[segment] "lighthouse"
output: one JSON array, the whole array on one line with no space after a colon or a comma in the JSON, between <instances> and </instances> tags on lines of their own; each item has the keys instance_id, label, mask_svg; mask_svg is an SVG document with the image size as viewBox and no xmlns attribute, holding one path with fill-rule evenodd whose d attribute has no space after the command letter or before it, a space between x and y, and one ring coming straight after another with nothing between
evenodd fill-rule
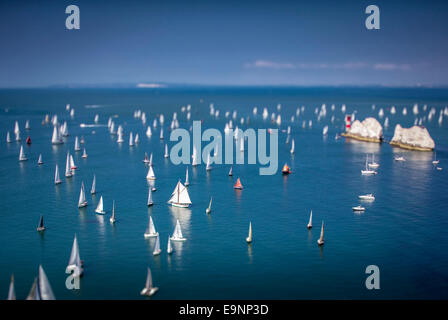
<instances>
[{"instance_id":1,"label":"lighthouse","mask_svg":"<svg viewBox=\"0 0 448 320\"><path fill-rule=\"evenodd\" d=\"M345 118L345 126L346 132L349 132L351 127L351 115L346 115Z\"/></svg>"}]
</instances>

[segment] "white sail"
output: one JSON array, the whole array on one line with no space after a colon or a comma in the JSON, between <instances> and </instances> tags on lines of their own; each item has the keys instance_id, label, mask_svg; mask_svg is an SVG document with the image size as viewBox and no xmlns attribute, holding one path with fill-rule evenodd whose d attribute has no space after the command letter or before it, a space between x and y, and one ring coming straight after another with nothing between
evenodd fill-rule
<instances>
[{"instance_id":1,"label":"white sail","mask_svg":"<svg viewBox=\"0 0 448 320\"><path fill-rule=\"evenodd\" d=\"M295 150L295 143L294 139L292 139L291 146L291 148L290 153L293 154L294 154Z\"/></svg>"},{"instance_id":2,"label":"white sail","mask_svg":"<svg viewBox=\"0 0 448 320\"><path fill-rule=\"evenodd\" d=\"M245 151L245 143L244 138L243 136L240 140L240 151L243 152Z\"/></svg>"},{"instance_id":3,"label":"white sail","mask_svg":"<svg viewBox=\"0 0 448 320\"><path fill-rule=\"evenodd\" d=\"M26 156L24 152L23 146L21 145L19 156L19 161L25 161L27 160Z\"/></svg>"},{"instance_id":4,"label":"white sail","mask_svg":"<svg viewBox=\"0 0 448 320\"><path fill-rule=\"evenodd\" d=\"M79 208L87 206L87 203L85 195L85 191L83 181L82 183L80 193L78 204L78 206Z\"/></svg>"},{"instance_id":5,"label":"white sail","mask_svg":"<svg viewBox=\"0 0 448 320\"><path fill-rule=\"evenodd\" d=\"M307 224L307 228L312 228L312 209L311 211L308 226Z\"/></svg>"},{"instance_id":6,"label":"white sail","mask_svg":"<svg viewBox=\"0 0 448 320\"><path fill-rule=\"evenodd\" d=\"M101 195L99 202L95 211L96 213L103 214L105 213L103 206L103 198Z\"/></svg>"},{"instance_id":7,"label":"white sail","mask_svg":"<svg viewBox=\"0 0 448 320\"><path fill-rule=\"evenodd\" d=\"M42 154L39 154L38 163L39 164L43 164Z\"/></svg>"},{"instance_id":8,"label":"white sail","mask_svg":"<svg viewBox=\"0 0 448 320\"><path fill-rule=\"evenodd\" d=\"M168 202L174 206L184 207L188 207L192 203L189 196L187 188L179 181L176 186Z\"/></svg>"},{"instance_id":9,"label":"white sail","mask_svg":"<svg viewBox=\"0 0 448 320\"><path fill-rule=\"evenodd\" d=\"M187 166L186 171L185 186L188 186L189 184L189 179L188 168Z\"/></svg>"},{"instance_id":10,"label":"white sail","mask_svg":"<svg viewBox=\"0 0 448 320\"><path fill-rule=\"evenodd\" d=\"M55 181L54 179L55 184L60 184L62 182L60 178L58 166L56 163L55 174Z\"/></svg>"},{"instance_id":11,"label":"white sail","mask_svg":"<svg viewBox=\"0 0 448 320\"><path fill-rule=\"evenodd\" d=\"M150 296L152 296L158 289L157 287L153 287L151 271L149 267L148 268L146 281L145 288L141 291L141 295Z\"/></svg>"},{"instance_id":12,"label":"white sail","mask_svg":"<svg viewBox=\"0 0 448 320\"><path fill-rule=\"evenodd\" d=\"M113 199L113 204L112 215L110 219L111 224L112 223L115 223L116 219L115 218L115 202Z\"/></svg>"},{"instance_id":13,"label":"white sail","mask_svg":"<svg viewBox=\"0 0 448 320\"><path fill-rule=\"evenodd\" d=\"M158 232L156 231L154 223L152 217L150 216L148 227L144 235L145 238L151 237L155 237L158 236Z\"/></svg>"},{"instance_id":14,"label":"white sail","mask_svg":"<svg viewBox=\"0 0 448 320\"><path fill-rule=\"evenodd\" d=\"M129 139L129 144L130 146L134 146L134 143L133 134L131 131Z\"/></svg>"},{"instance_id":15,"label":"white sail","mask_svg":"<svg viewBox=\"0 0 448 320\"><path fill-rule=\"evenodd\" d=\"M74 149L75 151L79 151L81 150L79 140L77 135L75 138L75 145Z\"/></svg>"},{"instance_id":16,"label":"white sail","mask_svg":"<svg viewBox=\"0 0 448 320\"><path fill-rule=\"evenodd\" d=\"M171 238L172 241L184 241L186 240L183 236L179 220L177 219L176 225L175 229Z\"/></svg>"},{"instance_id":17,"label":"white sail","mask_svg":"<svg viewBox=\"0 0 448 320\"><path fill-rule=\"evenodd\" d=\"M206 171L208 171L212 169L210 162L210 154L208 154L207 159Z\"/></svg>"},{"instance_id":18,"label":"white sail","mask_svg":"<svg viewBox=\"0 0 448 320\"><path fill-rule=\"evenodd\" d=\"M124 142L123 135L123 134L120 130L118 133L117 143L122 143Z\"/></svg>"},{"instance_id":19,"label":"white sail","mask_svg":"<svg viewBox=\"0 0 448 320\"><path fill-rule=\"evenodd\" d=\"M169 154L168 153L168 147L166 143L165 146L165 152L164 157L167 158L168 158Z\"/></svg>"},{"instance_id":20,"label":"white sail","mask_svg":"<svg viewBox=\"0 0 448 320\"><path fill-rule=\"evenodd\" d=\"M229 176L233 176L233 166L231 166L231 167L228 174Z\"/></svg>"},{"instance_id":21,"label":"white sail","mask_svg":"<svg viewBox=\"0 0 448 320\"><path fill-rule=\"evenodd\" d=\"M169 254L171 254L173 251L172 244L171 246L171 241L170 237L168 237L167 252Z\"/></svg>"},{"instance_id":22,"label":"white sail","mask_svg":"<svg viewBox=\"0 0 448 320\"><path fill-rule=\"evenodd\" d=\"M328 131L328 126L325 126L323 129L323 134L324 136L327 135Z\"/></svg>"},{"instance_id":23,"label":"white sail","mask_svg":"<svg viewBox=\"0 0 448 320\"><path fill-rule=\"evenodd\" d=\"M155 180L156 178L151 164L149 167L148 173L146 178L149 180Z\"/></svg>"},{"instance_id":24,"label":"white sail","mask_svg":"<svg viewBox=\"0 0 448 320\"><path fill-rule=\"evenodd\" d=\"M86 150L84 147L83 151L82 158L87 158L88 156L86 152Z\"/></svg>"},{"instance_id":25,"label":"white sail","mask_svg":"<svg viewBox=\"0 0 448 320\"><path fill-rule=\"evenodd\" d=\"M74 161L73 155L70 155L70 167L72 171L72 174L74 174L74 171L73 170L77 168Z\"/></svg>"},{"instance_id":26,"label":"white sail","mask_svg":"<svg viewBox=\"0 0 448 320\"><path fill-rule=\"evenodd\" d=\"M55 300L55 298L49 282L44 270L40 264L39 268L38 285L41 300Z\"/></svg>"},{"instance_id":27,"label":"white sail","mask_svg":"<svg viewBox=\"0 0 448 320\"><path fill-rule=\"evenodd\" d=\"M95 194L96 192L96 177L94 174L91 190L91 194Z\"/></svg>"},{"instance_id":28,"label":"white sail","mask_svg":"<svg viewBox=\"0 0 448 320\"><path fill-rule=\"evenodd\" d=\"M53 143L51 144L61 144L62 142L61 137L60 139L59 132L57 126L55 126L53 130L52 138L51 142Z\"/></svg>"},{"instance_id":29,"label":"white sail","mask_svg":"<svg viewBox=\"0 0 448 320\"><path fill-rule=\"evenodd\" d=\"M11 279L8 293L8 297L7 300L16 300L15 290L14 283L14 278L12 274Z\"/></svg>"},{"instance_id":30,"label":"white sail","mask_svg":"<svg viewBox=\"0 0 448 320\"><path fill-rule=\"evenodd\" d=\"M20 131L18 121L15 121L14 133L17 135L19 132L20 134Z\"/></svg>"},{"instance_id":31,"label":"white sail","mask_svg":"<svg viewBox=\"0 0 448 320\"><path fill-rule=\"evenodd\" d=\"M68 177L72 177L72 171L70 167L70 155L71 154L67 153L66 165L65 176Z\"/></svg>"},{"instance_id":32,"label":"white sail","mask_svg":"<svg viewBox=\"0 0 448 320\"><path fill-rule=\"evenodd\" d=\"M9 131L7 132L6 141L7 143L11 143L10 132Z\"/></svg>"},{"instance_id":33,"label":"white sail","mask_svg":"<svg viewBox=\"0 0 448 320\"><path fill-rule=\"evenodd\" d=\"M79 248L76 234L75 234L71 253L68 265L67 264L66 272L69 272L74 271L73 274L75 276L81 276L83 272L82 267L81 259L80 258Z\"/></svg>"},{"instance_id":34,"label":"white sail","mask_svg":"<svg viewBox=\"0 0 448 320\"><path fill-rule=\"evenodd\" d=\"M162 126L160 133L160 139L164 140L162 139L164 139L163 131L163 127Z\"/></svg>"},{"instance_id":35,"label":"white sail","mask_svg":"<svg viewBox=\"0 0 448 320\"><path fill-rule=\"evenodd\" d=\"M195 146L193 145L192 163L192 166L197 166L199 164L198 159L197 151Z\"/></svg>"},{"instance_id":36,"label":"white sail","mask_svg":"<svg viewBox=\"0 0 448 320\"><path fill-rule=\"evenodd\" d=\"M149 188L148 198L147 205L149 206L153 205L152 194L151 188Z\"/></svg>"},{"instance_id":37,"label":"white sail","mask_svg":"<svg viewBox=\"0 0 448 320\"><path fill-rule=\"evenodd\" d=\"M151 137L152 133L151 128L152 127L148 126L146 132L147 137Z\"/></svg>"},{"instance_id":38,"label":"white sail","mask_svg":"<svg viewBox=\"0 0 448 320\"><path fill-rule=\"evenodd\" d=\"M154 248L153 255L157 255L161 253L160 244L160 242L159 235L157 235L155 246Z\"/></svg>"},{"instance_id":39,"label":"white sail","mask_svg":"<svg viewBox=\"0 0 448 320\"><path fill-rule=\"evenodd\" d=\"M153 164L152 160L153 158L153 153L151 153L150 156L149 161L149 165L152 166Z\"/></svg>"},{"instance_id":40,"label":"white sail","mask_svg":"<svg viewBox=\"0 0 448 320\"><path fill-rule=\"evenodd\" d=\"M134 143L137 144L139 143L139 136L138 132L135 136Z\"/></svg>"},{"instance_id":41,"label":"white sail","mask_svg":"<svg viewBox=\"0 0 448 320\"><path fill-rule=\"evenodd\" d=\"M321 230L320 237L317 241L318 244L320 245L324 244L324 223L322 220L322 225Z\"/></svg>"},{"instance_id":42,"label":"white sail","mask_svg":"<svg viewBox=\"0 0 448 320\"><path fill-rule=\"evenodd\" d=\"M249 243L253 242L252 241L252 228L251 223L250 221L249 230L248 237L246 238L246 242Z\"/></svg>"},{"instance_id":43,"label":"white sail","mask_svg":"<svg viewBox=\"0 0 448 320\"><path fill-rule=\"evenodd\" d=\"M100 115L96 114L94 120L95 123L98 123L99 121L99 116Z\"/></svg>"}]
</instances>

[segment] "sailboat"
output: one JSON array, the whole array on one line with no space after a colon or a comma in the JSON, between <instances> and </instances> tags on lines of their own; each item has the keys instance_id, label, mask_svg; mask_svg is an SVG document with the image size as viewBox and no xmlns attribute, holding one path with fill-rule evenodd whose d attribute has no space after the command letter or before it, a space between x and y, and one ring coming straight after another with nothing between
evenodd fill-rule
<instances>
[{"instance_id":1,"label":"sailboat","mask_svg":"<svg viewBox=\"0 0 448 320\"><path fill-rule=\"evenodd\" d=\"M123 135L122 131L118 131L117 143L122 143L124 142Z\"/></svg>"},{"instance_id":2,"label":"sailboat","mask_svg":"<svg viewBox=\"0 0 448 320\"><path fill-rule=\"evenodd\" d=\"M318 245L320 246L324 244L324 223L322 220L322 225L321 230L320 237L317 241Z\"/></svg>"},{"instance_id":3,"label":"sailboat","mask_svg":"<svg viewBox=\"0 0 448 320\"><path fill-rule=\"evenodd\" d=\"M244 141L245 143L244 139L244 135L240 140L240 152L244 152L245 151L245 147L244 143L245 145Z\"/></svg>"},{"instance_id":4,"label":"sailboat","mask_svg":"<svg viewBox=\"0 0 448 320\"><path fill-rule=\"evenodd\" d=\"M77 165L76 167L73 157L73 155L70 155L70 169L72 170L72 174L76 173L73 171L77 169Z\"/></svg>"},{"instance_id":5,"label":"sailboat","mask_svg":"<svg viewBox=\"0 0 448 320\"><path fill-rule=\"evenodd\" d=\"M21 145L19 156L19 161L26 161L28 160L24 152L23 146Z\"/></svg>"},{"instance_id":6,"label":"sailboat","mask_svg":"<svg viewBox=\"0 0 448 320\"><path fill-rule=\"evenodd\" d=\"M439 164L440 161L436 159L436 153L434 153L434 161L433 159L432 164L436 165Z\"/></svg>"},{"instance_id":7,"label":"sailboat","mask_svg":"<svg viewBox=\"0 0 448 320\"><path fill-rule=\"evenodd\" d=\"M172 236L170 237L171 241L186 241L187 239L183 237L181 228L179 220L177 218L176 226Z\"/></svg>"},{"instance_id":8,"label":"sailboat","mask_svg":"<svg viewBox=\"0 0 448 320\"><path fill-rule=\"evenodd\" d=\"M152 198L152 192L151 188L149 188L148 197L147 206L152 206L154 204Z\"/></svg>"},{"instance_id":9,"label":"sailboat","mask_svg":"<svg viewBox=\"0 0 448 320\"><path fill-rule=\"evenodd\" d=\"M171 254L173 251L172 244L171 246L171 241L170 237L168 237L167 252L169 254Z\"/></svg>"},{"instance_id":10,"label":"sailboat","mask_svg":"<svg viewBox=\"0 0 448 320\"><path fill-rule=\"evenodd\" d=\"M134 143L133 134L131 131L129 139L129 146L134 146Z\"/></svg>"},{"instance_id":11,"label":"sailboat","mask_svg":"<svg viewBox=\"0 0 448 320\"><path fill-rule=\"evenodd\" d=\"M152 167L150 164L149 168L147 176L146 175L147 180L156 180L156 178Z\"/></svg>"},{"instance_id":12,"label":"sailboat","mask_svg":"<svg viewBox=\"0 0 448 320\"><path fill-rule=\"evenodd\" d=\"M233 176L233 164L230 169L228 174L229 176Z\"/></svg>"},{"instance_id":13,"label":"sailboat","mask_svg":"<svg viewBox=\"0 0 448 320\"><path fill-rule=\"evenodd\" d=\"M81 150L79 140L77 135L75 138L75 145L74 149L75 151L79 151Z\"/></svg>"},{"instance_id":14,"label":"sailboat","mask_svg":"<svg viewBox=\"0 0 448 320\"><path fill-rule=\"evenodd\" d=\"M153 166L153 160L152 162L153 158L153 153L150 154L149 163L147 163L151 166Z\"/></svg>"},{"instance_id":15,"label":"sailboat","mask_svg":"<svg viewBox=\"0 0 448 320\"><path fill-rule=\"evenodd\" d=\"M11 143L10 132L9 131L7 132L6 141L7 143Z\"/></svg>"},{"instance_id":16,"label":"sailboat","mask_svg":"<svg viewBox=\"0 0 448 320\"><path fill-rule=\"evenodd\" d=\"M294 139L292 139L291 146L291 148L290 153L293 154L294 154L295 150L295 143Z\"/></svg>"},{"instance_id":17,"label":"sailboat","mask_svg":"<svg viewBox=\"0 0 448 320\"><path fill-rule=\"evenodd\" d=\"M369 169L368 166L368 157L366 157L365 168L365 170L361 170L362 175L374 175L378 173L374 170Z\"/></svg>"},{"instance_id":18,"label":"sailboat","mask_svg":"<svg viewBox=\"0 0 448 320\"><path fill-rule=\"evenodd\" d=\"M91 190L91 194L93 194L91 195L96 194L96 176L94 174Z\"/></svg>"},{"instance_id":19,"label":"sailboat","mask_svg":"<svg viewBox=\"0 0 448 320\"><path fill-rule=\"evenodd\" d=\"M142 160L145 164L148 163L149 163L149 161L148 156L146 151L145 154L144 160Z\"/></svg>"},{"instance_id":20,"label":"sailboat","mask_svg":"<svg viewBox=\"0 0 448 320\"><path fill-rule=\"evenodd\" d=\"M137 144L139 143L139 136L138 132L135 136L134 143Z\"/></svg>"},{"instance_id":21,"label":"sailboat","mask_svg":"<svg viewBox=\"0 0 448 320\"><path fill-rule=\"evenodd\" d=\"M60 137L57 126L55 126L53 130L52 138L51 143L55 145L64 143L63 142L63 141Z\"/></svg>"},{"instance_id":22,"label":"sailboat","mask_svg":"<svg viewBox=\"0 0 448 320\"><path fill-rule=\"evenodd\" d=\"M146 134L148 138L151 137L152 133L151 128L152 127L148 126L146 132Z\"/></svg>"},{"instance_id":23,"label":"sailboat","mask_svg":"<svg viewBox=\"0 0 448 320\"><path fill-rule=\"evenodd\" d=\"M58 166L56 163L55 174L55 179L54 181L56 185L62 183L61 179L60 178Z\"/></svg>"},{"instance_id":24,"label":"sailboat","mask_svg":"<svg viewBox=\"0 0 448 320\"><path fill-rule=\"evenodd\" d=\"M193 145L192 163L192 166L197 166L199 163L197 157L198 159L197 154L196 147Z\"/></svg>"},{"instance_id":25,"label":"sailboat","mask_svg":"<svg viewBox=\"0 0 448 320\"><path fill-rule=\"evenodd\" d=\"M207 160L206 171L210 171L212 168L210 162L210 155L208 155Z\"/></svg>"},{"instance_id":26,"label":"sailboat","mask_svg":"<svg viewBox=\"0 0 448 320\"><path fill-rule=\"evenodd\" d=\"M103 198L101 195L99 202L95 211L98 214L104 215L106 212L104 211L103 204Z\"/></svg>"},{"instance_id":27,"label":"sailboat","mask_svg":"<svg viewBox=\"0 0 448 320\"><path fill-rule=\"evenodd\" d=\"M146 296L150 296L154 295L157 291L158 289L157 287L153 287L151 271L149 267L148 268L147 277L145 287L141 292L140 294Z\"/></svg>"},{"instance_id":28,"label":"sailboat","mask_svg":"<svg viewBox=\"0 0 448 320\"><path fill-rule=\"evenodd\" d=\"M76 234L75 234L71 253L70 257L69 262L66 268L66 273L72 273L73 270L73 275L76 277L81 277L83 273L83 269L82 262L80 258L79 248Z\"/></svg>"},{"instance_id":29,"label":"sailboat","mask_svg":"<svg viewBox=\"0 0 448 320\"><path fill-rule=\"evenodd\" d=\"M164 138L163 132L163 128L162 126L160 133L160 139L163 140Z\"/></svg>"},{"instance_id":30,"label":"sailboat","mask_svg":"<svg viewBox=\"0 0 448 320\"><path fill-rule=\"evenodd\" d=\"M40 265L39 267L38 276L34 281L30 291L26 299L27 300L55 300L55 296L54 295L47 277L42 266Z\"/></svg>"},{"instance_id":31,"label":"sailboat","mask_svg":"<svg viewBox=\"0 0 448 320\"><path fill-rule=\"evenodd\" d=\"M375 199L374 195L372 194L367 194L363 195L359 195L358 198L362 200L374 201Z\"/></svg>"},{"instance_id":32,"label":"sailboat","mask_svg":"<svg viewBox=\"0 0 448 320\"><path fill-rule=\"evenodd\" d=\"M43 217L41 214L39 222L37 229L38 233L39 232L45 231L45 229Z\"/></svg>"},{"instance_id":33,"label":"sailboat","mask_svg":"<svg viewBox=\"0 0 448 320\"><path fill-rule=\"evenodd\" d=\"M211 211L212 199L214 198L211 197L209 205L207 209L206 208L206 212L208 215Z\"/></svg>"},{"instance_id":34,"label":"sailboat","mask_svg":"<svg viewBox=\"0 0 448 320\"><path fill-rule=\"evenodd\" d=\"M372 162L368 164L369 168L373 168L375 169L379 167L379 164L375 162L374 158L374 154L372 154Z\"/></svg>"},{"instance_id":35,"label":"sailboat","mask_svg":"<svg viewBox=\"0 0 448 320\"><path fill-rule=\"evenodd\" d=\"M168 153L168 147L166 143L165 146L165 152L164 157L167 158L168 158L169 154Z\"/></svg>"},{"instance_id":36,"label":"sailboat","mask_svg":"<svg viewBox=\"0 0 448 320\"><path fill-rule=\"evenodd\" d=\"M188 168L187 166L186 171L185 186L189 186L190 183L189 182Z\"/></svg>"},{"instance_id":37,"label":"sailboat","mask_svg":"<svg viewBox=\"0 0 448 320\"><path fill-rule=\"evenodd\" d=\"M399 157L395 157L394 160L397 161L406 161L404 157L402 156L397 156Z\"/></svg>"},{"instance_id":38,"label":"sailboat","mask_svg":"<svg viewBox=\"0 0 448 320\"><path fill-rule=\"evenodd\" d=\"M154 256L159 255L161 252L160 246L160 242L159 235L157 235L156 241L153 253Z\"/></svg>"},{"instance_id":39,"label":"sailboat","mask_svg":"<svg viewBox=\"0 0 448 320\"><path fill-rule=\"evenodd\" d=\"M115 223L116 220L115 215L115 202L113 199L113 204L112 215L110 219L111 224L112 223Z\"/></svg>"},{"instance_id":40,"label":"sailboat","mask_svg":"<svg viewBox=\"0 0 448 320\"><path fill-rule=\"evenodd\" d=\"M15 276L11 275L10 285L9 287L8 296L7 300L16 300L15 290L14 283L14 277Z\"/></svg>"},{"instance_id":41,"label":"sailboat","mask_svg":"<svg viewBox=\"0 0 448 320\"><path fill-rule=\"evenodd\" d=\"M42 155L43 154L39 154L38 163L38 165L42 165L43 164Z\"/></svg>"},{"instance_id":42,"label":"sailboat","mask_svg":"<svg viewBox=\"0 0 448 320\"><path fill-rule=\"evenodd\" d=\"M85 191L83 181L82 183L80 193L78 204L78 208L81 208L87 206L88 203L87 203L85 195Z\"/></svg>"},{"instance_id":43,"label":"sailboat","mask_svg":"<svg viewBox=\"0 0 448 320\"><path fill-rule=\"evenodd\" d=\"M82 158L87 158L88 156L86 152L86 150L84 147L83 151Z\"/></svg>"},{"instance_id":44,"label":"sailboat","mask_svg":"<svg viewBox=\"0 0 448 320\"><path fill-rule=\"evenodd\" d=\"M160 234L157 232L156 231L154 223L152 218L150 215L149 223L148 227L145 232L144 235L145 238L156 237Z\"/></svg>"},{"instance_id":45,"label":"sailboat","mask_svg":"<svg viewBox=\"0 0 448 320\"><path fill-rule=\"evenodd\" d=\"M39 294L37 286L37 278L34 278L34 281L26 299L27 300L41 300L40 294Z\"/></svg>"},{"instance_id":46,"label":"sailboat","mask_svg":"<svg viewBox=\"0 0 448 320\"><path fill-rule=\"evenodd\" d=\"M310 229L312 228L312 209L311 211L309 221L308 225L307 223L307 228Z\"/></svg>"},{"instance_id":47,"label":"sailboat","mask_svg":"<svg viewBox=\"0 0 448 320\"><path fill-rule=\"evenodd\" d=\"M234 189L237 189L242 190L243 189L243 185L241 183L240 178L238 178L237 181L234 186Z\"/></svg>"},{"instance_id":48,"label":"sailboat","mask_svg":"<svg viewBox=\"0 0 448 320\"><path fill-rule=\"evenodd\" d=\"M249 243L253 242L252 241L252 230L251 221L249 225L249 231L247 239L246 237L246 242Z\"/></svg>"},{"instance_id":49,"label":"sailboat","mask_svg":"<svg viewBox=\"0 0 448 320\"><path fill-rule=\"evenodd\" d=\"M73 174L71 169L70 166L70 155L71 154L67 153L66 164L65 175L67 178L72 177Z\"/></svg>"},{"instance_id":50,"label":"sailboat","mask_svg":"<svg viewBox=\"0 0 448 320\"><path fill-rule=\"evenodd\" d=\"M173 206L185 208L189 207L192 203L189 196L187 188L179 181L178 182L168 202L169 203Z\"/></svg>"}]
</instances>

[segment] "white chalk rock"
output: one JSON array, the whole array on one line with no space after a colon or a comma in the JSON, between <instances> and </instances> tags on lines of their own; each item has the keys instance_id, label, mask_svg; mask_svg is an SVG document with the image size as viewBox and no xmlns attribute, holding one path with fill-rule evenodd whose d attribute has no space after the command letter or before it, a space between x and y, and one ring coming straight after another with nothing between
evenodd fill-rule
<instances>
[{"instance_id":1,"label":"white chalk rock","mask_svg":"<svg viewBox=\"0 0 448 320\"><path fill-rule=\"evenodd\" d=\"M428 131L425 127L419 126L414 126L410 128L404 128L400 126L402 125L396 124L394 135L391 142L396 143L407 145L413 147L433 149L435 148L435 142L431 137Z\"/></svg>"},{"instance_id":2,"label":"white chalk rock","mask_svg":"<svg viewBox=\"0 0 448 320\"><path fill-rule=\"evenodd\" d=\"M370 117L368 118L367 118L361 122L359 120L355 120L351 125L350 134L351 134L366 138L378 139L382 139L383 134L383 130L381 124L374 118Z\"/></svg>"}]
</instances>

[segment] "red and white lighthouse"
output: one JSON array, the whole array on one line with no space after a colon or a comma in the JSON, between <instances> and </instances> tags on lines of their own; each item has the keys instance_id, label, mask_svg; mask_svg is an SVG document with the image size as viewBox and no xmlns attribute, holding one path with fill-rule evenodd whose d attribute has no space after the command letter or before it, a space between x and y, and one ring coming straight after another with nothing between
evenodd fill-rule
<instances>
[{"instance_id":1,"label":"red and white lighthouse","mask_svg":"<svg viewBox=\"0 0 448 320\"><path fill-rule=\"evenodd\" d=\"M346 132L349 132L351 127L351 115L346 115L345 118L345 124Z\"/></svg>"}]
</instances>

